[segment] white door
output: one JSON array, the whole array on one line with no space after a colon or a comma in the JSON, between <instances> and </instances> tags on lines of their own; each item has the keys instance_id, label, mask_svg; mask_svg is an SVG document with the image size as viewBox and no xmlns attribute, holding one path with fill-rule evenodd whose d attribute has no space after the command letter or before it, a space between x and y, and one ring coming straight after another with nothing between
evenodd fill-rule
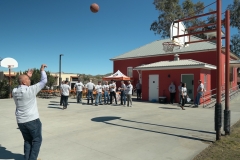
<instances>
[{"instance_id":1,"label":"white door","mask_svg":"<svg viewBox=\"0 0 240 160\"><path fill-rule=\"evenodd\" d=\"M155 100L158 101L159 97L159 75L149 75L149 101Z\"/></svg>"}]
</instances>

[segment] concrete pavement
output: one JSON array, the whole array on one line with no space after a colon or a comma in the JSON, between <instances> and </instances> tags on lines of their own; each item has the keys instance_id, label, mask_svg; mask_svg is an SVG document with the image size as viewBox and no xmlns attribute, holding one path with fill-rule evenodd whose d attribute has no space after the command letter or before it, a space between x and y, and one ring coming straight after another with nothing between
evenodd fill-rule
<instances>
[{"instance_id":1,"label":"concrete pavement","mask_svg":"<svg viewBox=\"0 0 240 160\"><path fill-rule=\"evenodd\" d=\"M214 108L190 108L186 107L186 111L175 105L133 101L133 107L102 105L96 106L77 104L75 99L69 99L69 105L67 110L62 110L59 105L59 98L49 99L42 99L38 98L38 106L43 128L43 141L39 157L42 160L190 160L207 147L211 142L215 140L214 121ZM0 99L0 159L14 159L21 160L23 153L23 138L17 126L15 116L15 107L13 99ZM240 119L240 95L239 95L231 101L231 126Z\"/></svg>"}]
</instances>

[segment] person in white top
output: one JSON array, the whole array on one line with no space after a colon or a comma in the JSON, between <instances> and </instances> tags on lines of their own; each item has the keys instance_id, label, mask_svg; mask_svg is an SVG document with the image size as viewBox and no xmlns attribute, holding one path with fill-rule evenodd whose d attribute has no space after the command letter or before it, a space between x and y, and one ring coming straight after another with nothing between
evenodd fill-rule
<instances>
[{"instance_id":1,"label":"person in white top","mask_svg":"<svg viewBox=\"0 0 240 160\"><path fill-rule=\"evenodd\" d=\"M40 69L41 73L41 80L37 84L33 85L30 86L31 82L30 78L32 77L33 71L34 70L28 70L27 74L20 75L18 78L19 87L13 89L12 93L14 101L16 106L16 110L15 113L18 126L22 134L24 141L24 159L35 160L37 159L42 141L42 124L39 118L36 95L37 95L40 90L44 88L47 82L47 77L46 73L43 69L47 66L44 64L42 64Z\"/></svg>"},{"instance_id":2,"label":"person in white top","mask_svg":"<svg viewBox=\"0 0 240 160\"><path fill-rule=\"evenodd\" d=\"M121 92L121 105L124 105L125 107L126 103L126 93L125 95L126 85L125 86L124 81L121 81L121 87L119 89Z\"/></svg>"},{"instance_id":3,"label":"person in white top","mask_svg":"<svg viewBox=\"0 0 240 160\"><path fill-rule=\"evenodd\" d=\"M183 83L181 89L181 102L182 102L180 106L182 109L182 110L186 110L184 108L185 103L186 105L187 99L187 92L186 83Z\"/></svg>"},{"instance_id":4,"label":"person in white top","mask_svg":"<svg viewBox=\"0 0 240 160\"><path fill-rule=\"evenodd\" d=\"M196 106L197 108L200 103L200 99L203 95L204 89L204 85L203 85L201 80L199 80L198 83L199 85L197 89L197 93L194 104L195 104L195 108Z\"/></svg>"},{"instance_id":5,"label":"person in white top","mask_svg":"<svg viewBox=\"0 0 240 160\"><path fill-rule=\"evenodd\" d=\"M97 93L95 102L95 106L98 106L98 101L101 106L102 102L102 98L103 86L101 85L101 81L100 81L99 80L98 85L95 86L95 89Z\"/></svg>"},{"instance_id":6,"label":"person in white top","mask_svg":"<svg viewBox=\"0 0 240 160\"><path fill-rule=\"evenodd\" d=\"M77 92L77 103L82 103L82 91L84 87L84 86L80 79L79 79L77 83L74 85L74 90L76 94Z\"/></svg>"},{"instance_id":7,"label":"person in white top","mask_svg":"<svg viewBox=\"0 0 240 160\"><path fill-rule=\"evenodd\" d=\"M178 87L179 97L179 104L183 103L181 102L182 88L183 83L181 81Z\"/></svg>"},{"instance_id":8,"label":"person in white top","mask_svg":"<svg viewBox=\"0 0 240 160\"><path fill-rule=\"evenodd\" d=\"M141 99L141 93L142 91L141 90L142 86L139 80L137 84L136 83L137 96L137 100L140 99Z\"/></svg>"},{"instance_id":9,"label":"person in white top","mask_svg":"<svg viewBox=\"0 0 240 160\"><path fill-rule=\"evenodd\" d=\"M130 80L129 82L128 80L128 86L127 84L126 88L125 92L126 90L127 102L127 106L130 107L128 106L132 107L132 97L133 87ZM130 105L129 103L130 101Z\"/></svg>"},{"instance_id":10,"label":"person in white top","mask_svg":"<svg viewBox=\"0 0 240 160\"><path fill-rule=\"evenodd\" d=\"M175 87L174 82L171 82L170 87L169 85L170 99L170 104L173 104L174 103L176 90Z\"/></svg>"},{"instance_id":11,"label":"person in white top","mask_svg":"<svg viewBox=\"0 0 240 160\"><path fill-rule=\"evenodd\" d=\"M60 93L60 106L62 106L62 95ZM64 81L62 81L60 86L59 91L61 90L61 86L66 82Z\"/></svg>"},{"instance_id":12,"label":"person in white top","mask_svg":"<svg viewBox=\"0 0 240 160\"><path fill-rule=\"evenodd\" d=\"M104 97L104 103L105 105L109 103L109 88L108 81L105 81L105 84L103 85Z\"/></svg>"},{"instance_id":13,"label":"person in white top","mask_svg":"<svg viewBox=\"0 0 240 160\"><path fill-rule=\"evenodd\" d=\"M88 80L90 81L85 85L85 89L86 87L88 92L87 97L87 104L89 104L89 100L91 99L91 104L93 104L93 91L95 87L95 85L96 84L92 83L92 79Z\"/></svg>"},{"instance_id":14,"label":"person in white top","mask_svg":"<svg viewBox=\"0 0 240 160\"><path fill-rule=\"evenodd\" d=\"M63 106L63 110L66 109L67 109L68 101L69 93L71 89L69 85L68 86L68 81L65 81L65 85L64 83L61 87L60 93L61 91Z\"/></svg>"},{"instance_id":15,"label":"person in white top","mask_svg":"<svg viewBox=\"0 0 240 160\"><path fill-rule=\"evenodd\" d=\"M116 105L117 104L116 93L116 85L114 81L115 80L111 80L111 84L109 85L110 91L110 104L112 104L112 95L114 97L115 101Z\"/></svg>"}]
</instances>

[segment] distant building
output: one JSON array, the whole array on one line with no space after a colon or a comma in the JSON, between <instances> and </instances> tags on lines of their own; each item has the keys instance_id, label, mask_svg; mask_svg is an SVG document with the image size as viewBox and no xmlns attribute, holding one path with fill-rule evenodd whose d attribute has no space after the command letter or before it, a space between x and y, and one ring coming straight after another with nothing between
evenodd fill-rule
<instances>
[{"instance_id":1,"label":"distant building","mask_svg":"<svg viewBox=\"0 0 240 160\"><path fill-rule=\"evenodd\" d=\"M217 72L216 67L217 63L216 44L211 42L194 43L182 48L176 47L174 48L173 52L165 52L163 49L163 42L169 42L169 39L158 40L118 56L110 59L113 61L113 72L119 70L130 78L134 87L138 81L142 82L142 99L147 101L158 100L159 97L164 96L169 99L169 94L168 87L172 81L173 81L177 87L181 82L187 83L188 95L190 95L191 99L194 99L197 93L198 80L202 80L203 84L208 92L216 88L216 82L217 78L221 78L222 83L221 84L224 88L225 82L225 50L223 47L221 56L222 60L221 72L223 73L221 77L216 77ZM237 69L240 65L239 56L238 56L230 52L230 81L228 82L231 88L237 86L237 78L238 76ZM198 38L191 35L191 41L196 41L201 40ZM121 85L118 82L117 85Z\"/></svg>"}]
</instances>

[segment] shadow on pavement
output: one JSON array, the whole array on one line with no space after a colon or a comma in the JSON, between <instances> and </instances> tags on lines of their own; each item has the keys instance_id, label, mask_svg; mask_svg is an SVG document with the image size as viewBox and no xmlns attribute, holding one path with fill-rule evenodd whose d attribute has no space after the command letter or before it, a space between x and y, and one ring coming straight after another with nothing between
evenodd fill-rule
<instances>
[{"instance_id":1,"label":"shadow on pavement","mask_svg":"<svg viewBox=\"0 0 240 160\"><path fill-rule=\"evenodd\" d=\"M134 127L127 126L123 125L116 124L109 122L109 121L118 119L124 121L138 123L150 125L154 125L156 126L172 128L176 129L187 130L201 132L206 133L215 134L214 132L210 132L206 131L197 130L182 128L169 126L163 125L154 124L142 122L133 121L124 119L121 119L121 117L105 116L107 117L96 117L91 119L92 121L97 122L102 122L106 124L111 125L127 128L139 130L144 131L155 133L168 135L182 138L194 140L206 142L214 142L211 140L209 140L196 137L193 137L181 135L169 133L156 131L145 129Z\"/></svg>"},{"instance_id":2,"label":"shadow on pavement","mask_svg":"<svg viewBox=\"0 0 240 160\"><path fill-rule=\"evenodd\" d=\"M60 105L60 101L49 101L52 103L59 103Z\"/></svg>"},{"instance_id":3,"label":"shadow on pavement","mask_svg":"<svg viewBox=\"0 0 240 160\"><path fill-rule=\"evenodd\" d=\"M132 120L121 119L119 120L125 121L137 123L145 124L152 125L156 126L165 127L171 128L184 130L193 131L204 133L211 134L215 134L215 132L206 131L198 130L184 128L171 126L156 124L155 124L143 122L132 121Z\"/></svg>"},{"instance_id":4,"label":"shadow on pavement","mask_svg":"<svg viewBox=\"0 0 240 160\"><path fill-rule=\"evenodd\" d=\"M58 109L62 109L62 107L58 107L48 106L48 108Z\"/></svg>"},{"instance_id":5,"label":"shadow on pavement","mask_svg":"<svg viewBox=\"0 0 240 160\"><path fill-rule=\"evenodd\" d=\"M24 155L20 154L16 154L11 152L11 151L6 150L6 148L1 146L0 144L0 159L9 159L20 160L24 160Z\"/></svg>"},{"instance_id":6,"label":"shadow on pavement","mask_svg":"<svg viewBox=\"0 0 240 160\"><path fill-rule=\"evenodd\" d=\"M182 108L178 107L180 108L174 108L164 107L160 107L158 108L167 109L173 109L178 110Z\"/></svg>"},{"instance_id":7,"label":"shadow on pavement","mask_svg":"<svg viewBox=\"0 0 240 160\"><path fill-rule=\"evenodd\" d=\"M122 118L121 117L107 116L105 117L100 117L92 118L91 121L98 122L104 122L114 120Z\"/></svg>"},{"instance_id":8,"label":"shadow on pavement","mask_svg":"<svg viewBox=\"0 0 240 160\"><path fill-rule=\"evenodd\" d=\"M59 104L54 104L50 103L52 104L47 104L50 105L59 106Z\"/></svg>"}]
</instances>

